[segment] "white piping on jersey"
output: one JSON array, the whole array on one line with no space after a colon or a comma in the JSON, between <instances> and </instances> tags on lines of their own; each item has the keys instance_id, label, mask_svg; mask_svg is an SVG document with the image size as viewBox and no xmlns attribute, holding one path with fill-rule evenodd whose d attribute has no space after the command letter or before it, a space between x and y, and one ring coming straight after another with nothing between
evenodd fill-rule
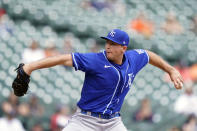
<instances>
[{"instance_id":1,"label":"white piping on jersey","mask_svg":"<svg viewBox=\"0 0 197 131\"><path fill-rule=\"evenodd\" d=\"M144 50L146 55L147 55L148 61L147 63L149 63L149 56L146 50Z\"/></svg>"},{"instance_id":2,"label":"white piping on jersey","mask_svg":"<svg viewBox=\"0 0 197 131\"><path fill-rule=\"evenodd\" d=\"M121 91L121 94L123 90L126 82L127 71L129 66L129 64L128 64L125 74L125 78L124 76L125 80L124 78L124 84Z\"/></svg>"},{"instance_id":3,"label":"white piping on jersey","mask_svg":"<svg viewBox=\"0 0 197 131\"><path fill-rule=\"evenodd\" d=\"M74 53L72 53L73 59L76 66L77 71L78 70L78 66L75 59Z\"/></svg>"},{"instance_id":4,"label":"white piping on jersey","mask_svg":"<svg viewBox=\"0 0 197 131\"><path fill-rule=\"evenodd\" d=\"M111 99L109 103L108 102L107 106L103 112L103 114L106 112L113 99L113 97L114 97L118 86L120 81L120 74L118 70L110 63L105 55L104 51L103 50L103 54L106 59L115 70L117 71L119 79L118 81L115 89ZM112 115L112 110L111 113Z\"/></svg>"}]
</instances>

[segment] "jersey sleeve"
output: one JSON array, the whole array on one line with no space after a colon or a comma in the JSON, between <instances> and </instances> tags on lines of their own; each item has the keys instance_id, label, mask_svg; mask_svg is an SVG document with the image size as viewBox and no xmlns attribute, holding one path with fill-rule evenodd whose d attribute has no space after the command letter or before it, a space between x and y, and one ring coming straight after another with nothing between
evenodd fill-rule
<instances>
[{"instance_id":1,"label":"jersey sleeve","mask_svg":"<svg viewBox=\"0 0 197 131\"><path fill-rule=\"evenodd\" d=\"M148 54L145 50L141 49L137 49L133 50L136 52L136 73L140 71L148 62L149 64L149 58Z\"/></svg>"},{"instance_id":2,"label":"jersey sleeve","mask_svg":"<svg viewBox=\"0 0 197 131\"><path fill-rule=\"evenodd\" d=\"M147 52L145 51L147 50L140 49L137 49L133 50L129 53L132 55L130 55L134 61L135 67L135 71L136 75L148 62L149 64L149 56Z\"/></svg>"},{"instance_id":3,"label":"jersey sleeve","mask_svg":"<svg viewBox=\"0 0 197 131\"><path fill-rule=\"evenodd\" d=\"M73 66L75 69L76 70L80 70L85 72L93 70L95 65L94 66L95 61L94 63L95 57L95 53L72 53Z\"/></svg>"}]
</instances>

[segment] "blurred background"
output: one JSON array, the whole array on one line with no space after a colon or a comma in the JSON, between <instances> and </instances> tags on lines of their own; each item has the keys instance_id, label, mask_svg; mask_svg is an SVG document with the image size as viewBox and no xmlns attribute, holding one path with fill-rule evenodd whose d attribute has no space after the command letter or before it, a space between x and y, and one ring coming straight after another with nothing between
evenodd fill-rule
<instances>
[{"instance_id":1,"label":"blurred background","mask_svg":"<svg viewBox=\"0 0 197 131\"><path fill-rule=\"evenodd\" d=\"M197 122L196 118L197 114L197 13L197 0L124 0L40 0L0 0L0 103L0 131L58 131L62 129L76 109L76 104L80 97L80 93L84 78L84 73L68 67L60 66L36 71L32 74L29 93L21 98L15 97L12 93L11 84L16 75L15 69L20 62L28 63L39 59L64 53L79 52L98 52L104 48L105 42L98 37L105 36L111 29L118 28L124 30L129 33L131 39L129 49L141 48L153 51L161 56L180 71L184 80L184 89L180 90L175 89L169 79L169 76L162 71L150 65L148 65L138 74L130 91L126 97L121 112L123 121L129 131L197 131Z\"/></svg>"}]
</instances>

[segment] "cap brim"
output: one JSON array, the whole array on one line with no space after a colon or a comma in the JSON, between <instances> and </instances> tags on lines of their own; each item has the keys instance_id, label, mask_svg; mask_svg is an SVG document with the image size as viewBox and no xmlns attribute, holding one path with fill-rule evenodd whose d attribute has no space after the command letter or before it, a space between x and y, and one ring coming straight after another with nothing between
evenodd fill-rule
<instances>
[{"instance_id":1,"label":"cap brim","mask_svg":"<svg viewBox=\"0 0 197 131\"><path fill-rule=\"evenodd\" d=\"M106 37L99 37L106 40L110 40Z\"/></svg>"},{"instance_id":2,"label":"cap brim","mask_svg":"<svg viewBox=\"0 0 197 131\"><path fill-rule=\"evenodd\" d=\"M112 41L118 44L119 44L118 42L111 39L112 38L104 37L99 37L103 39ZM120 45L121 45L122 44L120 44Z\"/></svg>"}]
</instances>

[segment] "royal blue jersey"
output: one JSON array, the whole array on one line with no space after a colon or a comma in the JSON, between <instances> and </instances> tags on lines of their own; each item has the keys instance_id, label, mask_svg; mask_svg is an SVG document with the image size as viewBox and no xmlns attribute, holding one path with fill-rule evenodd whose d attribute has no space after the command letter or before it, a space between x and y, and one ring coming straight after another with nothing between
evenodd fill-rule
<instances>
[{"instance_id":1,"label":"royal blue jersey","mask_svg":"<svg viewBox=\"0 0 197 131\"><path fill-rule=\"evenodd\" d=\"M73 65L76 70L80 70L85 72L85 78L81 94L81 98L77 104L81 109L93 112L101 113L106 114L111 114L120 111L122 105L125 97L131 87L131 85L136 75L149 61L149 57L146 51L142 49L138 49L134 50L130 50L125 52L124 57L124 61L122 65L118 65L109 61L106 56L106 52L105 51L98 53L72 53Z\"/></svg>"}]
</instances>

